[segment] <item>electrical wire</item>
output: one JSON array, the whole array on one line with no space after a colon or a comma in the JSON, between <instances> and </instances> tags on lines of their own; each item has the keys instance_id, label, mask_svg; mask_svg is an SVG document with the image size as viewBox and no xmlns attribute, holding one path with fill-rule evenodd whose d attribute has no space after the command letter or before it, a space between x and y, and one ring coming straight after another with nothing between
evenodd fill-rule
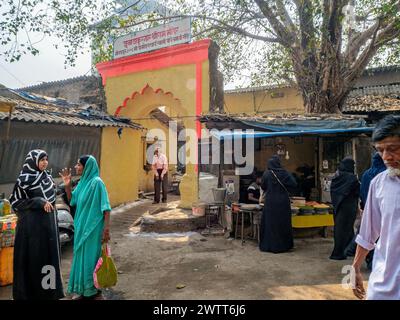
<instances>
[{"instance_id":1,"label":"electrical wire","mask_svg":"<svg viewBox=\"0 0 400 320\"><path fill-rule=\"evenodd\" d=\"M27 85L20 80L13 74L9 71L1 64L0 63L0 67L5 71L16 80L24 86L25 86Z\"/></svg>"}]
</instances>

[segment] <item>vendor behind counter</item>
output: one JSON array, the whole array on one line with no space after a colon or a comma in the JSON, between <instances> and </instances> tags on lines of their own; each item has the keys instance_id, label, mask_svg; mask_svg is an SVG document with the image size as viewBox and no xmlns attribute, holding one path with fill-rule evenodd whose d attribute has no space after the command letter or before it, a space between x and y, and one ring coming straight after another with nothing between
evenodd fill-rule
<instances>
[{"instance_id":1,"label":"vendor behind counter","mask_svg":"<svg viewBox=\"0 0 400 320\"><path fill-rule=\"evenodd\" d=\"M261 193L261 186L262 172L257 172L255 175L255 181L253 181L247 189L247 195L245 203L254 204L259 204Z\"/></svg>"},{"instance_id":2,"label":"vendor behind counter","mask_svg":"<svg viewBox=\"0 0 400 320\"><path fill-rule=\"evenodd\" d=\"M293 175L295 178L298 186L297 189L296 196L300 196L305 197L306 201L310 201L312 190L315 186L315 171L314 167L307 165L309 164L304 164L304 165L297 168L295 173Z\"/></svg>"}]
</instances>

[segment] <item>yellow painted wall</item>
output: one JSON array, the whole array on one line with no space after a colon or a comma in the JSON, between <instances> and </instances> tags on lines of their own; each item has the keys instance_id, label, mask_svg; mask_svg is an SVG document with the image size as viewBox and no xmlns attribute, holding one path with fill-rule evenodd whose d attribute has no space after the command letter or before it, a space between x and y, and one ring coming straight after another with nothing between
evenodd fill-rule
<instances>
[{"instance_id":1,"label":"yellow painted wall","mask_svg":"<svg viewBox=\"0 0 400 320\"><path fill-rule=\"evenodd\" d=\"M109 127L102 130L101 152L100 163L101 170L100 174L107 188L112 207L122 203L136 200L138 197L138 186L139 182L138 177L139 159L137 155L139 154L139 142L142 131L124 128L120 139L117 134L118 128Z\"/></svg>"},{"instance_id":2,"label":"yellow painted wall","mask_svg":"<svg viewBox=\"0 0 400 320\"><path fill-rule=\"evenodd\" d=\"M160 106L165 106L172 117L183 117L185 128L195 128L196 104L196 66L191 64L129 74L107 78L105 89L107 101L107 112L113 114L127 97L132 97L133 92L140 92L132 99L128 100L126 107L122 109L120 115L131 118L134 122L142 123L148 129L156 127L167 130L163 125L159 125L156 120L143 119L149 116L151 111ZM144 141L140 136L145 136L145 132L126 136L126 141L117 143L112 133L105 131L103 135L102 148L102 156L106 157L112 155L114 150L119 154L121 167L126 167L129 162L129 173L122 177L120 170L113 170L108 163L104 160L102 171L104 181L109 183L110 198L113 204L135 200L140 188L152 190L152 173L146 173L143 167L143 145ZM198 199L198 183L197 176L192 165L187 165L186 174L181 183L181 207L189 207ZM209 111L209 62L205 60L202 64L202 104L203 114ZM142 94L142 90L146 85L150 86ZM163 92L155 93L155 90L160 88ZM165 95L170 91L173 95Z\"/></svg>"},{"instance_id":3,"label":"yellow painted wall","mask_svg":"<svg viewBox=\"0 0 400 320\"><path fill-rule=\"evenodd\" d=\"M278 113L286 112L291 113L304 113L303 101L300 93L295 88L281 88L279 89L273 89L262 91L235 93L225 93L224 98L225 103L224 108L227 114L265 112ZM283 97L277 97L273 98L272 96L278 93L283 93Z\"/></svg>"},{"instance_id":4,"label":"yellow painted wall","mask_svg":"<svg viewBox=\"0 0 400 320\"><path fill-rule=\"evenodd\" d=\"M317 146L317 139L309 137L303 137L303 142L299 144L295 144L293 138L289 137L282 137L282 143L286 145L286 150L288 150L290 159L288 160L282 158L281 162L284 168L290 172L295 172L296 168L304 164L307 164L311 166L315 166L315 159L316 153L315 149ZM255 151L255 164L256 168L260 171L264 171L267 166L267 162L270 157L275 154L277 150L275 146L265 146L263 138L261 141L261 151ZM276 138L271 138L275 141L276 141Z\"/></svg>"},{"instance_id":5,"label":"yellow painted wall","mask_svg":"<svg viewBox=\"0 0 400 320\"><path fill-rule=\"evenodd\" d=\"M108 78L106 84L105 89L107 100L107 104L108 112L113 114L122 103L126 97L130 97L135 90L139 92L148 84L155 90L160 88L165 92L171 92L174 98L180 99L183 109L184 107L191 116L195 116L196 65L187 65L175 66L158 70L148 71ZM203 72L203 110L208 112L209 104L209 79L208 70L209 64L207 60L202 64ZM181 114L178 109L177 113Z\"/></svg>"}]
</instances>

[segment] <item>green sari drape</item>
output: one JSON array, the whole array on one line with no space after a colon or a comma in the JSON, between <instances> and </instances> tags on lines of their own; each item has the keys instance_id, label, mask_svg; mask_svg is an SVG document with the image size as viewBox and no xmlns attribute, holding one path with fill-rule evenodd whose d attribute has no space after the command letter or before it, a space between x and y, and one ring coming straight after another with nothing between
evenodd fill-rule
<instances>
[{"instance_id":1,"label":"green sari drape","mask_svg":"<svg viewBox=\"0 0 400 320\"><path fill-rule=\"evenodd\" d=\"M72 193L71 206L76 206L76 211L74 221L75 228L74 253L70 275L68 289L68 293L74 293L85 296L92 296L98 292L94 285L93 274L96 264L101 254L101 246L104 223L104 211L111 211L107 190L99 175L99 169L95 158L90 156L86 163L82 176L76 188Z\"/></svg>"}]
</instances>

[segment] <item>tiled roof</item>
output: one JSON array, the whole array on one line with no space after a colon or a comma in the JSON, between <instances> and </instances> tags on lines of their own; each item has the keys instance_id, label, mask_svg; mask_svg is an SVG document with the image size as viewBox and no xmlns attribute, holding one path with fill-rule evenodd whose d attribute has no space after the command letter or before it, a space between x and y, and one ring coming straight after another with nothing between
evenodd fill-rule
<instances>
[{"instance_id":1,"label":"tiled roof","mask_svg":"<svg viewBox=\"0 0 400 320\"><path fill-rule=\"evenodd\" d=\"M201 115L200 120L202 122L212 121L217 122L230 122L251 121L255 121L261 123L279 123L290 120L358 120L364 117L357 116L336 114L274 114L268 113L246 114L236 114L232 115L226 114L216 114Z\"/></svg>"},{"instance_id":2,"label":"tiled roof","mask_svg":"<svg viewBox=\"0 0 400 320\"><path fill-rule=\"evenodd\" d=\"M241 88L235 89L225 90L223 91L227 94L234 93L241 93L252 92L269 90L287 88L292 87L294 87L288 84L277 84L276 85L272 85L253 87ZM361 75L365 76L377 74L377 73L388 72L392 71L393 72L400 72L400 66L398 65L392 65L390 66L386 66L371 68L364 70L363 74ZM381 87L385 87L387 86L383 86Z\"/></svg>"},{"instance_id":3,"label":"tiled roof","mask_svg":"<svg viewBox=\"0 0 400 320\"><path fill-rule=\"evenodd\" d=\"M91 105L75 107L62 107L49 104L41 104L20 100L12 99L0 96L0 102L4 104L11 103L17 104L11 116L11 120L15 121L19 121L39 123L60 124L64 125L77 126L102 127L124 127L128 128L141 129L141 125L131 122L130 119L114 117L106 113L95 110ZM0 120L7 120L9 117L9 113L5 112L0 112Z\"/></svg>"},{"instance_id":4,"label":"tiled roof","mask_svg":"<svg viewBox=\"0 0 400 320\"><path fill-rule=\"evenodd\" d=\"M348 113L354 113L361 112L365 113L370 112L387 112L400 111L400 84L389 84L391 85L365 87L354 89L350 92L349 96L346 100L345 104L342 111Z\"/></svg>"},{"instance_id":5,"label":"tiled roof","mask_svg":"<svg viewBox=\"0 0 400 320\"><path fill-rule=\"evenodd\" d=\"M370 75L378 73L392 71L396 71L400 72L400 66L398 65L388 65L390 66L385 66L369 68L365 70L364 69L363 75Z\"/></svg>"},{"instance_id":6,"label":"tiled roof","mask_svg":"<svg viewBox=\"0 0 400 320\"><path fill-rule=\"evenodd\" d=\"M387 112L400 111L400 94L389 94L387 95L370 95L350 97L347 99L342 111L347 113L364 112L364 113L371 112Z\"/></svg>"},{"instance_id":7,"label":"tiled roof","mask_svg":"<svg viewBox=\"0 0 400 320\"><path fill-rule=\"evenodd\" d=\"M363 87L351 90L349 97L356 97L370 95L388 95L395 94L400 95L400 84L390 84L392 85L377 86L373 86Z\"/></svg>"},{"instance_id":8,"label":"tiled roof","mask_svg":"<svg viewBox=\"0 0 400 320\"><path fill-rule=\"evenodd\" d=\"M61 80L46 82L36 85L29 86L21 88L18 89L21 90L27 91L39 89L55 85L55 84L59 85L72 83L84 80L92 80L94 81L98 78L95 76L88 76L82 75L84 76L80 76Z\"/></svg>"}]
</instances>

